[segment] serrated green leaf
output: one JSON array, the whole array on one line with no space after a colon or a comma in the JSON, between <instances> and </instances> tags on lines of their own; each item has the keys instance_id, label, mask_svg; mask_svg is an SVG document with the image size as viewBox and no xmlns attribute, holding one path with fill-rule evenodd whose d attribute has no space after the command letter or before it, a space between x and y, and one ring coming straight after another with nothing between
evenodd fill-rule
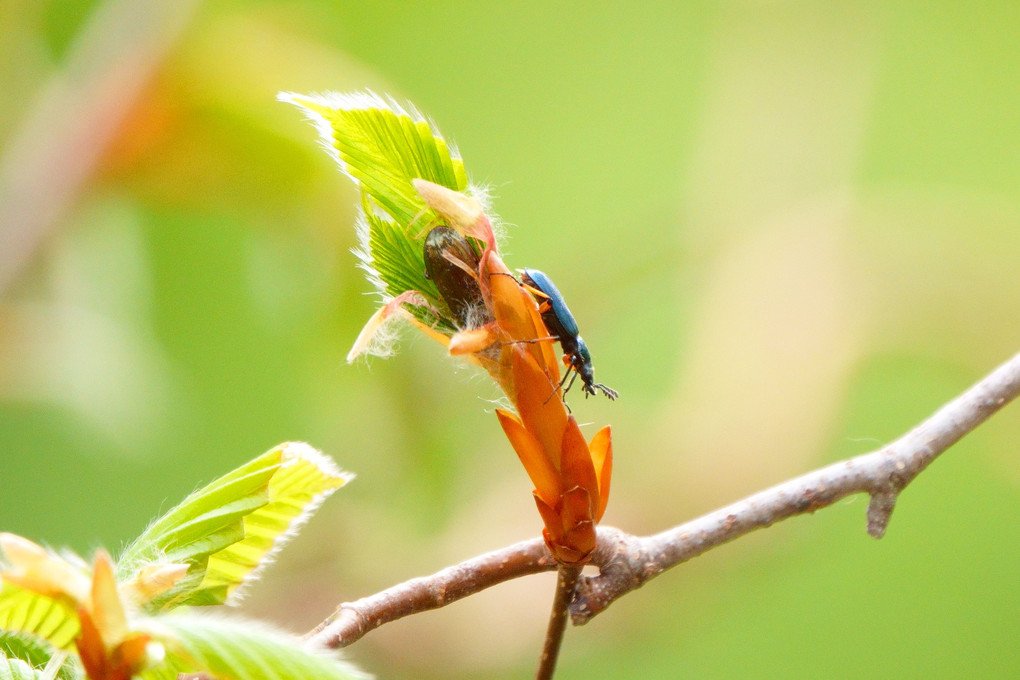
<instances>
[{"instance_id":1,"label":"serrated green leaf","mask_svg":"<svg viewBox=\"0 0 1020 680\"><path fill-rule=\"evenodd\" d=\"M46 641L58 649L69 649L80 628L77 614L68 602L20 588L9 583L4 583L0 592L0 629L7 631L19 631L33 635Z\"/></svg>"},{"instance_id":2,"label":"serrated green leaf","mask_svg":"<svg viewBox=\"0 0 1020 680\"><path fill-rule=\"evenodd\" d=\"M75 661L75 657L60 652L37 637L24 633L4 630L0 630L0 658L15 659L25 662L34 669L45 669L47 665L54 662L54 656L59 655L63 658L56 673L56 679L61 680L75 680L81 676L82 671ZM0 670L0 680L5 676L3 670Z\"/></svg>"},{"instance_id":3,"label":"serrated green leaf","mask_svg":"<svg viewBox=\"0 0 1020 680\"><path fill-rule=\"evenodd\" d=\"M369 238L368 245L372 254L373 265L384 287L384 292L390 297L395 297L406 291L415 290L420 292L435 305L441 298L435 284L425 276L425 268L422 245L408 238L404 229L395 223L372 214L366 214L369 227Z\"/></svg>"},{"instance_id":4,"label":"serrated green leaf","mask_svg":"<svg viewBox=\"0 0 1020 680\"><path fill-rule=\"evenodd\" d=\"M167 663L177 670L204 671L224 680L306 680L311 677L320 680L340 680L361 679L367 677L352 666L333 655L311 650L298 637L247 621L214 617L175 614L150 620L151 627L146 631L165 646L167 653Z\"/></svg>"},{"instance_id":5,"label":"serrated green leaf","mask_svg":"<svg viewBox=\"0 0 1020 680\"><path fill-rule=\"evenodd\" d=\"M467 190L468 182L462 159L444 140L437 129L412 107L404 106L370 93L336 94L321 96L308 96L285 93L280 98L302 108L320 122L320 132L333 149L345 172L399 224L408 228L426 205L411 184L411 179L422 178L458 191Z\"/></svg>"},{"instance_id":6,"label":"serrated green leaf","mask_svg":"<svg viewBox=\"0 0 1020 680\"><path fill-rule=\"evenodd\" d=\"M25 661L34 667L44 667L56 650L40 639L20 631L0 630L0 654L7 658L13 658Z\"/></svg>"},{"instance_id":7,"label":"serrated green leaf","mask_svg":"<svg viewBox=\"0 0 1020 680\"><path fill-rule=\"evenodd\" d=\"M308 445L288 442L279 446L189 496L180 504L150 526L125 552L118 564L118 581L130 581L146 564L183 563L189 565L188 575L172 588L144 604L150 613L185 604L221 604L231 599L241 585L251 580L257 568L279 548L327 495L347 482L353 476L339 471L332 461Z\"/></svg>"},{"instance_id":8,"label":"serrated green leaf","mask_svg":"<svg viewBox=\"0 0 1020 680\"><path fill-rule=\"evenodd\" d=\"M244 538L243 518L269 503L266 494L261 492L238 499L205 513L163 534L165 555L169 562L186 562L194 552L211 554L227 547L233 543Z\"/></svg>"},{"instance_id":9,"label":"serrated green leaf","mask_svg":"<svg viewBox=\"0 0 1020 680\"><path fill-rule=\"evenodd\" d=\"M362 213L358 229L360 248L357 252L372 282L387 300L409 291L419 291L442 312L445 306L435 304L440 296L434 284L426 278L422 253L425 238L431 227L443 223L435 211L428 207L413 186L412 180L421 178L457 191L472 193L463 162L456 150L444 140L437 129L410 105L404 106L369 92L365 93L314 95L280 93L280 99L300 107L316 122L323 140L334 153L344 172L355 181L362 193ZM422 322L427 315L419 309L410 309ZM443 327L456 328L451 320Z\"/></svg>"}]
</instances>

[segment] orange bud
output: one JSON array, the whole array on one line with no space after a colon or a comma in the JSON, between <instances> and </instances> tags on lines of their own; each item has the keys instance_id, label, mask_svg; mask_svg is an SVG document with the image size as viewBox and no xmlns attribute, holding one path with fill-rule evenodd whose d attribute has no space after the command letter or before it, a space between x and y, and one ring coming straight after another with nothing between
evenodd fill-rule
<instances>
[{"instance_id":1,"label":"orange bud","mask_svg":"<svg viewBox=\"0 0 1020 680\"><path fill-rule=\"evenodd\" d=\"M549 375L540 369L533 355L511 345L510 351L514 390L514 394L510 396L515 402L521 422L541 443L552 464L559 471L561 467L561 450L563 435L567 425L567 416L564 406L554 393L556 383L552 382Z\"/></svg>"},{"instance_id":2,"label":"orange bud","mask_svg":"<svg viewBox=\"0 0 1020 680\"><path fill-rule=\"evenodd\" d=\"M562 460L560 474L563 485L566 489L578 488L583 489L590 499L595 502L593 507L588 511L587 519L593 519L599 496L598 480L588 445L583 436L574 418L570 416L563 434L561 446Z\"/></svg>"},{"instance_id":3,"label":"orange bud","mask_svg":"<svg viewBox=\"0 0 1020 680\"><path fill-rule=\"evenodd\" d=\"M592 439L589 445L592 461L597 476L600 501L598 510L595 517L596 521L600 521L605 511L608 501L612 469L612 446L610 426L604 426Z\"/></svg>"},{"instance_id":4,"label":"orange bud","mask_svg":"<svg viewBox=\"0 0 1020 680\"><path fill-rule=\"evenodd\" d=\"M543 535L550 552L563 565L585 564L596 545L596 523L606 509L612 465L611 437L609 428L599 431L588 445L574 417L568 414L559 388L560 372L554 345L532 294L509 273L497 254L490 253L481 260L479 279L485 301L489 305L499 333L500 350L497 371L493 374L515 405L518 414L497 410L497 415L504 430L535 486L534 498L544 524Z\"/></svg>"},{"instance_id":5,"label":"orange bud","mask_svg":"<svg viewBox=\"0 0 1020 680\"><path fill-rule=\"evenodd\" d=\"M501 425L536 489L535 493L549 505L555 504L562 491L558 473L539 442L523 425L517 416L502 409L495 409Z\"/></svg>"},{"instance_id":6,"label":"orange bud","mask_svg":"<svg viewBox=\"0 0 1020 680\"><path fill-rule=\"evenodd\" d=\"M107 647L111 648L123 640L128 631L127 618L118 590L112 561L108 553L101 549L95 553L90 605L90 613Z\"/></svg>"}]
</instances>

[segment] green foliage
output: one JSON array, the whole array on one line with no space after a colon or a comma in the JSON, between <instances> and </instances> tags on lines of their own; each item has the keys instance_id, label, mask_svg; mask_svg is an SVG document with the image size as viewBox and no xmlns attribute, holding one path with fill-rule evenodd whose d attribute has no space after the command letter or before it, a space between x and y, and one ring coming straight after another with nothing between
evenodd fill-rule
<instances>
[{"instance_id":1,"label":"green foliage","mask_svg":"<svg viewBox=\"0 0 1020 680\"><path fill-rule=\"evenodd\" d=\"M330 460L307 445L284 444L193 493L154 523L128 547L118 564L118 579L129 580L146 564L184 563L189 565L188 575L171 589L146 604L147 611L155 612L183 604L218 604L226 602L272 552L280 548L296 527L302 523L324 497L347 482L352 476L338 470Z\"/></svg>"},{"instance_id":2,"label":"green foliage","mask_svg":"<svg viewBox=\"0 0 1020 680\"><path fill-rule=\"evenodd\" d=\"M253 622L215 617L176 614L159 618L157 626L148 631L154 639L164 643L167 650L167 665L143 675L151 679L166 677L166 668L174 671L203 670L226 680L305 680L312 677L321 680L346 680L366 677L353 667L334 656L310 649L297 637Z\"/></svg>"},{"instance_id":3,"label":"green foliage","mask_svg":"<svg viewBox=\"0 0 1020 680\"><path fill-rule=\"evenodd\" d=\"M406 108L371 93L360 93L320 97L282 93L279 98L304 109L326 127L322 129L324 141L332 146L344 170L374 202L400 225L408 227L417 222L425 204L411 184L411 179L422 178L458 191L467 189L468 184L463 161L424 117L412 107Z\"/></svg>"},{"instance_id":4,"label":"green foliage","mask_svg":"<svg viewBox=\"0 0 1020 680\"><path fill-rule=\"evenodd\" d=\"M15 658L8 658L0 653L0 680L39 680L45 677L42 670L34 668L23 660Z\"/></svg>"},{"instance_id":5,"label":"green foliage","mask_svg":"<svg viewBox=\"0 0 1020 680\"><path fill-rule=\"evenodd\" d=\"M371 93L337 94L317 96L280 93L280 99L300 107L317 123L323 140L333 152L345 173L357 184L361 193L362 214L359 219L360 256L371 281L387 301L407 291L419 291L435 306L442 307L436 286L426 277L422 251L425 238L430 228L441 223L441 218L425 204L412 185L412 179L421 178L457 191L472 193L463 162L458 153L418 111ZM412 308L412 312L423 322L434 321L425 309Z\"/></svg>"},{"instance_id":6,"label":"green foliage","mask_svg":"<svg viewBox=\"0 0 1020 680\"><path fill-rule=\"evenodd\" d=\"M406 230L396 223L366 211L364 218L369 226L369 249L372 254L373 269L379 272L384 288L382 292L387 296L394 297L408 290L416 290L422 293L434 303L440 300L439 293L434 283L424 276L425 269L422 244L409 238ZM387 272L384 278L382 272Z\"/></svg>"},{"instance_id":7,"label":"green foliage","mask_svg":"<svg viewBox=\"0 0 1020 680\"><path fill-rule=\"evenodd\" d=\"M4 298L0 527L77 549L128 545L152 514L238 463L238 433L257 443L299 432L371 481L372 491L332 500L373 524L349 532L426 559L438 545L465 557L475 548L479 507L463 498L501 484L512 461L480 462L492 423L464 414L474 397L432 363L433 346L405 357L402 366L344 369L338 364L370 311L346 260L354 200L297 111L265 100L267 90L370 87L412 98L457 142L472 180L497 183L500 211L517 224L512 261L548 271L563 291L594 353L599 376L625 382L626 403L583 402L583 419L611 418L628 469L608 517L616 525L635 516L657 529L801 471L881 445L1016 350L1020 237L1020 57L1016 2L902 3L618 3L581 14L575 4L451 2L415 13L404 3L267 0L208 4L187 23L142 99L98 96L112 106L132 106L102 163L78 185L75 202ZM902 497L887 538L875 543L860 526L861 500L771 530L690 563L569 637L557 680L633 677L974 677L1020 678L1016 614L1020 609L1017 443L1020 423L1014 404L947 453ZM115 2L2 2L1 126L7 155L41 91L67 79L68 57L96 9ZM454 680L523 677L533 670L535 629L471 624L475 611L465 605L419 622L497 660L482 669L458 651L437 663L410 644L371 654L380 677ZM267 572L266 597L310 602L317 587L282 561ZM24 145L30 158L82 118L63 106ZM319 567L342 581L364 583L365 561L323 550ZM804 308L802 292L831 293L820 308ZM44 198L66 178L58 171L38 186ZM891 355L911 358L874 368L871 361ZM91 31L104 45L124 33ZM421 414L432 392L449 394ZM736 411L758 417L735 428ZM746 431L747 444L720 438Z\"/></svg>"},{"instance_id":8,"label":"green foliage","mask_svg":"<svg viewBox=\"0 0 1020 680\"><path fill-rule=\"evenodd\" d=\"M220 678L351 678L358 674L334 658L309 652L298 639L249 623L217 618L167 618L166 610L182 604L222 604L247 582L329 493L353 477L340 471L331 460L306 444L284 443L194 493L151 525L126 551L114 577L108 555L98 552L91 578L77 557L56 555L21 537L5 534L4 553L9 564L0 573L4 578L0 601L0 678L33 677L36 669L60 660L59 677L69 680L80 675L75 656L64 662L65 652L74 650L84 657L131 673L152 663L145 677L171 680L181 672L210 671ZM139 639L145 652L124 652ZM131 603L142 606L146 613L136 613ZM189 569L182 579L179 565ZM165 659L159 649L170 651Z\"/></svg>"},{"instance_id":9,"label":"green foliage","mask_svg":"<svg viewBox=\"0 0 1020 680\"><path fill-rule=\"evenodd\" d=\"M26 664L36 670L43 669L54 659L55 650L40 639L28 634L6 630L0 630L0 680L19 676L11 670L11 663ZM81 676L81 670L74 661L74 657L66 656L56 673L57 680L73 680Z\"/></svg>"},{"instance_id":10,"label":"green foliage","mask_svg":"<svg viewBox=\"0 0 1020 680\"><path fill-rule=\"evenodd\" d=\"M78 618L70 602L20 588L10 583L3 583L0 593L0 629L6 633L16 631L33 635L60 649L69 649L79 630Z\"/></svg>"}]
</instances>

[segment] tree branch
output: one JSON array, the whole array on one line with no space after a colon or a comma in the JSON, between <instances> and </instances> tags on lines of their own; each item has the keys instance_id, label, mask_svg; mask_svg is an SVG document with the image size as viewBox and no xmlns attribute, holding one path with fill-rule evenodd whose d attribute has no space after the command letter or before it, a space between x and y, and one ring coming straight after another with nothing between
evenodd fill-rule
<instances>
[{"instance_id":1,"label":"tree branch","mask_svg":"<svg viewBox=\"0 0 1020 680\"><path fill-rule=\"evenodd\" d=\"M438 608L510 579L556 569L557 564L548 552L541 538L536 538L476 557L426 577L416 578L354 602L341 604L330 617L305 636L311 644L334 648L346 647L380 625L413 614Z\"/></svg>"},{"instance_id":2,"label":"tree branch","mask_svg":"<svg viewBox=\"0 0 1020 680\"><path fill-rule=\"evenodd\" d=\"M570 610L572 622L580 626L607 608L613 601L670 568L739 537L792 516L813 512L852 494L867 493L872 497L867 510L867 530L875 539L883 537L899 493L940 454L1020 394L1020 353L1015 356L905 435L881 449L839 462L760 492L694 520L649 537L637 537L610 527L600 527L592 563L600 568L599 575L580 578ZM308 635L311 642L330 647L345 647L379 625L411 614L434 609L507 580L556 568L541 539L532 539L480 556L426 577L414 579L358 601L340 605L336 612Z\"/></svg>"},{"instance_id":3,"label":"tree branch","mask_svg":"<svg viewBox=\"0 0 1020 680\"><path fill-rule=\"evenodd\" d=\"M1019 353L898 440L878 450L837 463L778 485L667 531L645 538L635 538L621 532L600 532L599 553L593 561L601 567L599 576L582 580L570 609L574 625L585 623L622 595L670 568L731 540L789 517L817 510L855 493L869 493L871 497L867 512L867 531L875 538L883 537L899 493L939 455L1020 393L1020 353Z\"/></svg>"},{"instance_id":4,"label":"tree branch","mask_svg":"<svg viewBox=\"0 0 1020 680\"><path fill-rule=\"evenodd\" d=\"M578 581L581 575L582 567L569 566L559 566L557 584L545 641L534 680L552 680L554 673L562 641L565 631L569 608L575 592Z\"/></svg>"}]
</instances>

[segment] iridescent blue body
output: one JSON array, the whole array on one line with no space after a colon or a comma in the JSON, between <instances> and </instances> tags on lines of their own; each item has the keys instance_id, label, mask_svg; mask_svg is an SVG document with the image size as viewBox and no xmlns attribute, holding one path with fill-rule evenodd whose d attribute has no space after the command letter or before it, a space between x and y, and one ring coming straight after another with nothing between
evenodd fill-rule
<instances>
[{"instance_id":1,"label":"iridescent blue body","mask_svg":"<svg viewBox=\"0 0 1020 680\"><path fill-rule=\"evenodd\" d=\"M585 396L596 394L598 389L612 401L619 397L617 392L601 383L595 383L591 354L585 342L580 335L577 324L562 295L550 278L541 271L533 269L523 269L522 278L525 284L536 292L539 299L539 311L550 334L560 342L568 370L561 383L561 387L573 370L573 375L564 392L569 390L577 376L581 377Z\"/></svg>"}]
</instances>

